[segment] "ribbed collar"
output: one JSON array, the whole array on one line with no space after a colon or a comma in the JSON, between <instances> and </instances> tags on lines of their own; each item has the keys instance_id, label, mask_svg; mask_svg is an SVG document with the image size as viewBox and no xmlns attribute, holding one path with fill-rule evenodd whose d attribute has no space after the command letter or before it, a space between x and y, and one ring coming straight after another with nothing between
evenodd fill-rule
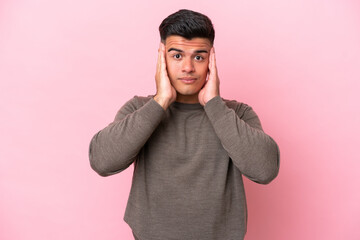
<instances>
[{"instance_id":1,"label":"ribbed collar","mask_svg":"<svg viewBox=\"0 0 360 240\"><path fill-rule=\"evenodd\" d=\"M171 105L175 108L179 109L188 110L192 110L203 109L203 106L199 103L194 103L190 104L190 103L173 102Z\"/></svg>"}]
</instances>

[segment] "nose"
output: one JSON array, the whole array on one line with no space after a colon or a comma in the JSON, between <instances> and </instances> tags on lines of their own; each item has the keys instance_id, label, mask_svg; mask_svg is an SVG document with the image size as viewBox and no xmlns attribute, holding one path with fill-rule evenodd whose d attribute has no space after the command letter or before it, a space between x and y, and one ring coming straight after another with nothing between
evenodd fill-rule
<instances>
[{"instance_id":1,"label":"nose","mask_svg":"<svg viewBox=\"0 0 360 240\"><path fill-rule=\"evenodd\" d=\"M183 72L190 73L195 71L194 65L192 59L190 58L185 58L183 61L182 70Z\"/></svg>"}]
</instances>

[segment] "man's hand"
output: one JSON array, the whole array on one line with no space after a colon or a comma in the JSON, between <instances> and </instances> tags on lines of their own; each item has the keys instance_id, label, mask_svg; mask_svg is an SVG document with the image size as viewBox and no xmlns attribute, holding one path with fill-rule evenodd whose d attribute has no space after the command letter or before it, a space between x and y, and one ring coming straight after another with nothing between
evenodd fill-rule
<instances>
[{"instance_id":1,"label":"man's hand","mask_svg":"<svg viewBox=\"0 0 360 240\"><path fill-rule=\"evenodd\" d=\"M209 74L208 79L204 86L200 91L198 95L199 100L200 104L204 106L208 101L217 96L219 96L219 88L220 82L218 76L216 64L215 53L214 49L213 47L210 51L209 64Z\"/></svg>"},{"instance_id":2,"label":"man's hand","mask_svg":"<svg viewBox=\"0 0 360 240\"><path fill-rule=\"evenodd\" d=\"M163 108L165 110L167 109L170 104L176 100L176 91L174 87L172 86L166 70L165 51L165 45L161 42L160 45L158 52L158 56L156 74L155 76L156 84L157 91L155 97L154 95L154 100L158 102Z\"/></svg>"}]
</instances>

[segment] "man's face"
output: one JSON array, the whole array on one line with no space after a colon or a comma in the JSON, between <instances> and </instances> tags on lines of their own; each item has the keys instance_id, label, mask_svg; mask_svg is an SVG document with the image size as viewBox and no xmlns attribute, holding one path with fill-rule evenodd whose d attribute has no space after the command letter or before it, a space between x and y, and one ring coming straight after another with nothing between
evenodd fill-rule
<instances>
[{"instance_id":1,"label":"man's face","mask_svg":"<svg viewBox=\"0 0 360 240\"><path fill-rule=\"evenodd\" d=\"M205 38L194 38L189 40L177 35L166 37L165 45L166 57L166 63L168 75L171 82L177 92L177 101L181 102L190 103L198 102L198 94L206 81L208 71L209 57L210 51L212 46L209 40Z\"/></svg>"}]
</instances>

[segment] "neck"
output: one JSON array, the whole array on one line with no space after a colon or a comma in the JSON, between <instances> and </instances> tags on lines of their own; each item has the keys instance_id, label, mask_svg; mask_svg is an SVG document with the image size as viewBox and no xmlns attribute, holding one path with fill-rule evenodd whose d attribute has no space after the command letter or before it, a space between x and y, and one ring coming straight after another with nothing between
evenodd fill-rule
<instances>
[{"instance_id":1,"label":"neck","mask_svg":"<svg viewBox=\"0 0 360 240\"><path fill-rule=\"evenodd\" d=\"M199 103L198 97L198 93L197 93L193 95L183 95L177 92L176 101L177 102L190 104Z\"/></svg>"}]
</instances>

